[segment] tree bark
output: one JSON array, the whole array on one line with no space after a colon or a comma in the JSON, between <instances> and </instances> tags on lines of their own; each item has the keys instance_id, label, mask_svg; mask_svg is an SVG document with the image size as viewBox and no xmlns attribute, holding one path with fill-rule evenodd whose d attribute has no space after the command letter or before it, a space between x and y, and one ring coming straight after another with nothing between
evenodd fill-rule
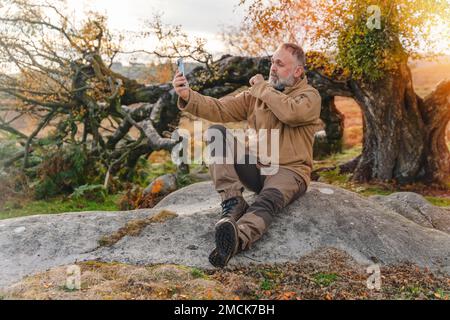
<instances>
[{"instance_id":1,"label":"tree bark","mask_svg":"<svg viewBox=\"0 0 450 320\"><path fill-rule=\"evenodd\" d=\"M425 125L425 137L424 164L423 168L425 173L424 178L424 182L441 182L448 185L450 181L450 153L446 141L446 129L450 119L450 81L440 83L434 91L423 100L418 97L419 105Z\"/></svg>"},{"instance_id":2,"label":"tree bark","mask_svg":"<svg viewBox=\"0 0 450 320\"><path fill-rule=\"evenodd\" d=\"M362 154L353 176L354 180L364 182L375 180L389 181L394 180L402 184L418 181L444 183L449 175L449 152L445 142L445 127L449 120L448 96L450 92L448 83L440 87L422 102L417 96L413 89L411 73L406 62L401 62L395 72L387 74L385 78L374 83L351 81L350 86L355 99L361 107L363 113L364 129L364 138Z\"/></svg>"}]
</instances>

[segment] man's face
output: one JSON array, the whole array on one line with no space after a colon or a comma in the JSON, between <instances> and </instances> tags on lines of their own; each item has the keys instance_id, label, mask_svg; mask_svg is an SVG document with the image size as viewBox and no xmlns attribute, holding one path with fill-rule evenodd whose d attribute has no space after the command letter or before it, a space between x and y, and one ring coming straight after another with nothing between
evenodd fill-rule
<instances>
[{"instance_id":1,"label":"man's face","mask_svg":"<svg viewBox=\"0 0 450 320\"><path fill-rule=\"evenodd\" d=\"M269 79L269 84L277 89L282 90L287 86L291 86L295 84L298 79L299 79L303 72L303 68L299 64L297 60L291 53L288 49L286 49L279 47L275 52L272 57L271 62L272 62L270 70Z\"/></svg>"}]
</instances>

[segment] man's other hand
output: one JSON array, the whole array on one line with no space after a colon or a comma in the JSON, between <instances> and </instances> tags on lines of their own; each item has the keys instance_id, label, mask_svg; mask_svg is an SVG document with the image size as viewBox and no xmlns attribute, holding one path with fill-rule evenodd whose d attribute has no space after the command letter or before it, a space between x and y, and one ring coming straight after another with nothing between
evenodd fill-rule
<instances>
[{"instance_id":1,"label":"man's other hand","mask_svg":"<svg viewBox=\"0 0 450 320\"><path fill-rule=\"evenodd\" d=\"M172 82L173 88L174 86L175 91L183 100L188 101L189 99L189 89L187 79L183 76L181 72L177 71Z\"/></svg>"},{"instance_id":2,"label":"man's other hand","mask_svg":"<svg viewBox=\"0 0 450 320\"><path fill-rule=\"evenodd\" d=\"M264 77L260 74L258 74L254 76L249 80L250 85L252 86L260 82L263 82L264 81Z\"/></svg>"}]
</instances>

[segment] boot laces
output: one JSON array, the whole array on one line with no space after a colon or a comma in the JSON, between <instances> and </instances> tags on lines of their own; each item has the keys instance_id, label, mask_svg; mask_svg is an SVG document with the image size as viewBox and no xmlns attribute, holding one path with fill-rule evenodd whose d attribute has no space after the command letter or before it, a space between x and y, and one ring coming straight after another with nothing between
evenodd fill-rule
<instances>
[{"instance_id":1,"label":"boot laces","mask_svg":"<svg viewBox=\"0 0 450 320\"><path fill-rule=\"evenodd\" d=\"M238 202L238 199L236 198L231 198L226 200L221 203L222 211L222 216L229 214L231 211L235 206Z\"/></svg>"}]
</instances>

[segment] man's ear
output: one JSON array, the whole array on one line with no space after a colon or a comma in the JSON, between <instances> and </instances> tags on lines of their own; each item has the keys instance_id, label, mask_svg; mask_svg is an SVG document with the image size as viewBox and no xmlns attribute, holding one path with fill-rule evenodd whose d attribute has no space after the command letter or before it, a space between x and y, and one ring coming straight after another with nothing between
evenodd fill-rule
<instances>
[{"instance_id":1,"label":"man's ear","mask_svg":"<svg viewBox=\"0 0 450 320\"><path fill-rule=\"evenodd\" d=\"M297 66L295 72L294 71L294 76L295 78L299 78L302 77L303 79L304 70L303 66L299 66L301 65Z\"/></svg>"}]
</instances>

